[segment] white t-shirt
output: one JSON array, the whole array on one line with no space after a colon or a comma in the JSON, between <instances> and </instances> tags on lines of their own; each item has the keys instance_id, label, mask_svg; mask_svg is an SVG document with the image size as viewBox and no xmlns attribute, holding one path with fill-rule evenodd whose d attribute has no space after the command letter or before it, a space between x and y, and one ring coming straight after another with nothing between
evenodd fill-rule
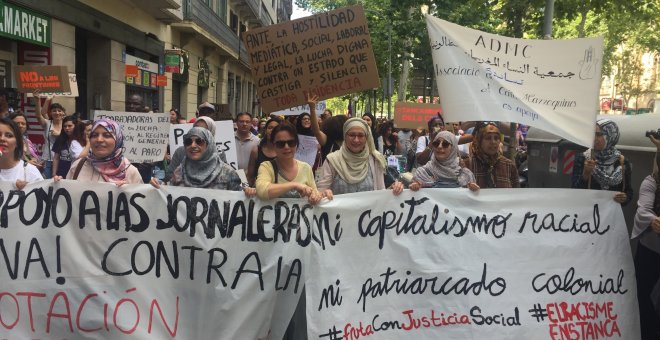
<instances>
[{"instance_id":1,"label":"white t-shirt","mask_svg":"<svg viewBox=\"0 0 660 340\"><path fill-rule=\"evenodd\" d=\"M60 153L60 160L73 161L77 159L84 149L84 147L78 142L79 141L73 140L67 149L63 149Z\"/></svg>"},{"instance_id":2,"label":"white t-shirt","mask_svg":"<svg viewBox=\"0 0 660 340\"><path fill-rule=\"evenodd\" d=\"M417 140L417 146L416 153L420 153L424 151L424 150L429 144L429 137L427 136L420 136Z\"/></svg>"},{"instance_id":3,"label":"white t-shirt","mask_svg":"<svg viewBox=\"0 0 660 340\"><path fill-rule=\"evenodd\" d=\"M10 169L0 169L0 181L7 181L14 182L17 180L24 180L28 182L34 182L44 180L39 170L33 165L20 160L17 165Z\"/></svg>"}]
</instances>

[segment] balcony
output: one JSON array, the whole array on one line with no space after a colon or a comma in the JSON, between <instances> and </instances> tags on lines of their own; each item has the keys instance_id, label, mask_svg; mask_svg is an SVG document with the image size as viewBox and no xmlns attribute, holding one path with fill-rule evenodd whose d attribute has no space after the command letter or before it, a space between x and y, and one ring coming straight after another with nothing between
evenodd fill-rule
<instances>
[{"instance_id":1,"label":"balcony","mask_svg":"<svg viewBox=\"0 0 660 340\"><path fill-rule=\"evenodd\" d=\"M236 4L238 10L241 17L247 18L248 23L251 28L256 28L266 26L270 24L270 20L265 20L261 12L261 0L244 0Z\"/></svg>"},{"instance_id":2,"label":"balcony","mask_svg":"<svg viewBox=\"0 0 660 340\"><path fill-rule=\"evenodd\" d=\"M132 0L132 3L161 22L169 24L183 20L182 7L182 0Z\"/></svg>"},{"instance_id":3,"label":"balcony","mask_svg":"<svg viewBox=\"0 0 660 340\"><path fill-rule=\"evenodd\" d=\"M233 58L240 61L247 67L249 67L249 59L245 48L237 35L206 3L201 0L183 0L183 21L178 23L172 23L172 28L183 33L181 36L181 43L184 47L191 40L196 40L201 42L205 47L205 54L208 55L214 53Z\"/></svg>"}]
</instances>

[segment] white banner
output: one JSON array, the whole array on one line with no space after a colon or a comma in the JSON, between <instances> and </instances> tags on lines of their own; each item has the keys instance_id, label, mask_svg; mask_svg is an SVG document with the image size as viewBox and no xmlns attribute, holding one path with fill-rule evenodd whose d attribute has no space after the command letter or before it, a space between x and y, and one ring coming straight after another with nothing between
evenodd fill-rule
<instances>
[{"instance_id":1,"label":"white banner","mask_svg":"<svg viewBox=\"0 0 660 340\"><path fill-rule=\"evenodd\" d=\"M169 113L154 113L122 112L95 110L93 114L94 119L103 118L109 118L114 120L121 125L123 129L125 150L124 154L131 162L140 163L146 162L149 163L162 161L165 155L168 141L169 124Z\"/></svg>"},{"instance_id":2,"label":"white banner","mask_svg":"<svg viewBox=\"0 0 660 340\"><path fill-rule=\"evenodd\" d=\"M303 253L312 241L310 232L314 209L305 202L245 200L243 192L234 192L164 186L160 191L147 185L125 185L120 188L106 183L84 183L65 180L51 186L52 180L31 184L23 191L11 191L13 184L4 181L0 186L0 261L0 339L281 339L303 288Z\"/></svg>"},{"instance_id":3,"label":"white banner","mask_svg":"<svg viewBox=\"0 0 660 340\"><path fill-rule=\"evenodd\" d=\"M216 148L225 152L226 157L229 164L232 168L237 169L237 153L233 126L233 122L228 120L223 121L215 121L216 131L215 136ZM183 136L192 128L194 124L170 124L169 137L170 154L173 154L176 149L183 146Z\"/></svg>"},{"instance_id":4,"label":"white banner","mask_svg":"<svg viewBox=\"0 0 660 340\"><path fill-rule=\"evenodd\" d=\"M281 116L282 115L286 116L295 115L299 115L303 113L310 113L309 105L302 105L283 110L282 110L271 113L271 115ZM319 116L325 111L326 107L326 101L319 101L316 105L316 112Z\"/></svg>"},{"instance_id":5,"label":"white banner","mask_svg":"<svg viewBox=\"0 0 660 340\"><path fill-rule=\"evenodd\" d=\"M565 40L533 40L509 38L470 29L427 15L426 19L438 88L446 121L493 120L517 122L543 129L584 146L593 145L603 51L603 37Z\"/></svg>"},{"instance_id":6,"label":"white banner","mask_svg":"<svg viewBox=\"0 0 660 340\"><path fill-rule=\"evenodd\" d=\"M639 321L634 270L626 227L621 208L607 191L555 189L514 189L482 190L475 194L465 189L430 189L414 193L406 190L399 198L384 192L336 196L334 201L322 206L330 227L327 233L335 236L334 242L311 247L306 285L308 335L310 339L544 339L639 339Z\"/></svg>"}]
</instances>

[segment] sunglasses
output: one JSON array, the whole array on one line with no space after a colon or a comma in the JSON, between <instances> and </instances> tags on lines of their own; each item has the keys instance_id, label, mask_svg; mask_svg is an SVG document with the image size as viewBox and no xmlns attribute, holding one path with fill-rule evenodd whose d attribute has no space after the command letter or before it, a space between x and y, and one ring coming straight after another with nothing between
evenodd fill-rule
<instances>
[{"instance_id":1,"label":"sunglasses","mask_svg":"<svg viewBox=\"0 0 660 340\"><path fill-rule=\"evenodd\" d=\"M207 144L206 140L198 138L185 138L183 142L184 144L184 146L189 146L193 144L193 141L196 145L200 146L203 146Z\"/></svg>"},{"instance_id":2,"label":"sunglasses","mask_svg":"<svg viewBox=\"0 0 660 340\"><path fill-rule=\"evenodd\" d=\"M285 147L287 145L291 148L295 147L297 146L297 142L294 140L281 140L279 141L275 141L273 142L276 148L280 148L281 149Z\"/></svg>"},{"instance_id":3,"label":"sunglasses","mask_svg":"<svg viewBox=\"0 0 660 340\"><path fill-rule=\"evenodd\" d=\"M441 141L443 142L437 141L432 142L432 144L434 148L438 148L438 147L442 146L442 148L449 148L451 145L451 143L445 140Z\"/></svg>"}]
</instances>

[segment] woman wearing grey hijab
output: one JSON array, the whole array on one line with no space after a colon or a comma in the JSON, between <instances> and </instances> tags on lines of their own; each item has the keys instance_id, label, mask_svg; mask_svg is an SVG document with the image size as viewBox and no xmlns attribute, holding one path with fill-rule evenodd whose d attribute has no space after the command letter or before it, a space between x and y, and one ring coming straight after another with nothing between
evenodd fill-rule
<instances>
[{"instance_id":1,"label":"woman wearing grey hijab","mask_svg":"<svg viewBox=\"0 0 660 340\"><path fill-rule=\"evenodd\" d=\"M479 187L472 172L468 169L461 166L457 148L457 138L453 133L446 131L440 131L435 136L431 145L433 149L433 154L431 158L423 167L417 168L413 177L413 183L410 184L409 188L414 191L424 188L447 188L466 187L473 191L479 190Z\"/></svg>"},{"instance_id":2,"label":"woman wearing grey hijab","mask_svg":"<svg viewBox=\"0 0 660 340\"><path fill-rule=\"evenodd\" d=\"M174 152L171 157L170 162L166 170L164 182L169 182L175 169L180 165L182 161L185 156L185 148L179 146ZM211 135L215 137L215 130L216 132L215 122L210 117L204 116L199 116L192 127L197 127L204 128L210 131ZM228 163L227 161L225 152L221 150L217 150L218 154L220 158L224 163ZM215 141L212 146L215 148Z\"/></svg>"},{"instance_id":3,"label":"woman wearing grey hijab","mask_svg":"<svg viewBox=\"0 0 660 340\"><path fill-rule=\"evenodd\" d=\"M180 164L174 171L170 183L171 185L189 187L239 191L243 189L241 181L239 177L233 169L219 158L214 146L214 137L209 130L198 127L194 127L184 135L184 139L185 156ZM257 191L253 188L245 188L244 191L248 197L254 196ZM156 179L152 178L151 184L159 189L160 185Z\"/></svg>"}]
</instances>

